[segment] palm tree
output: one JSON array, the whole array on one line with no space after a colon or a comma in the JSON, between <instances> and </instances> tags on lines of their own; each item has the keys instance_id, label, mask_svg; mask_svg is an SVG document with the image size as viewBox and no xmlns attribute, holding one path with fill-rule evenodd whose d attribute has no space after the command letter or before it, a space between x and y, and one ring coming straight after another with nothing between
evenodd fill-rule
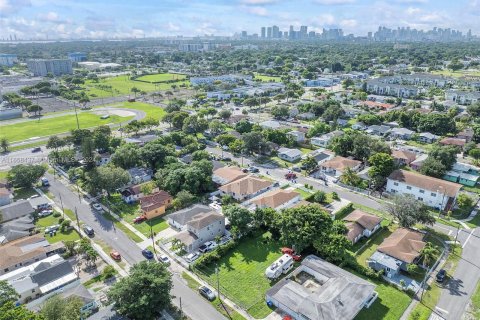
<instances>
[{"instance_id":1,"label":"palm tree","mask_svg":"<svg viewBox=\"0 0 480 320\"><path fill-rule=\"evenodd\" d=\"M2 137L0 140L0 146L2 149L4 153L8 152L9 144L8 140L6 139L8 138Z\"/></svg>"},{"instance_id":2,"label":"palm tree","mask_svg":"<svg viewBox=\"0 0 480 320\"><path fill-rule=\"evenodd\" d=\"M361 179L351 168L347 168L340 178L340 181L345 184L347 185L356 186L358 185L360 179Z\"/></svg>"},{"instance_id":3,"label":"palm tree","mask_svg":"<svg viewBox=\"0 0 480 320\"><path fill-rule=\"evenodd\" d=\"M421 250L420 255L420 256L423 261L423 265L427 267L430 267L431 262L433 262L437 255L438 251L432 244L431 242L427 242L424 248Z\"/></svg>"}]
</instances>

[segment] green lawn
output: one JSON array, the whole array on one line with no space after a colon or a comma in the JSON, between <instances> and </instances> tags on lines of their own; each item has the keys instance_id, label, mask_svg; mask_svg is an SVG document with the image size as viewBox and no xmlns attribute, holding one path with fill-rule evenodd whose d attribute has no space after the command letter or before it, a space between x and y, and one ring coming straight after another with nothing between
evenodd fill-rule
<instances>
[{"instance_id":1,"label":"green lawn","mask_svg":"<svg viewBox=\"0 0 480 320\"><path fill-rule=\"evenodd\" d=\"M432 73L434 74L438 74L451 77L456 77L473 76L480 77L480 70L471 71L463 70L456 71L448 70L441 70L437 71L433 71Z\"/></svg>"},{"instance_id":2,"label":"green lawn","mask_svg":"<svg viewBox=\"0 0 480 320\"><path fill-rule=\"evenodd\" d=\"M281 77L275 76L264 75L256 73L254 75L254 79L259 79L264 82L281 82Z\"/></svg>"},{"instance_id":3,"label":"green lawn","mask_svg":"<svg viewBox=\"0 0 480 320\"><path fill-rule=\"evenodd\" d=\"M302 198L303 199L304 199L310 196L313 193L311 193L299 188L294 189L296 190L292 190L300 194Z\"/></svg>"},{"instance_id":4,"label":"green lawn","mask_svg":"<svg viewBox=\"0 0 480 320\"><path fill-rule=\"evenodd\" d=\"M378 294L376 301L367 309L363 308L355 318L355 320L370 320L374 319L391 320L397 320L401 317L411 301L411 298L405 293L397 289L396 288L381 281L369 279L357 274L359 276L375 284L376 286L375 290Z\"/></svg>"},{"instance_id":5,"label":"green lawn","mask_svg":"<svg viewBox=\"0 0 480 320\"><path fill-rule=\"evenodd\" d=\"M28 199L30 197L34 195L38 195L38 193L32 188L15 188L14 191L14 200L24 199Z\"/></svg>"},{"instance_id":6,"label":"green lawn","mask_svg":"<svg viewBox=\"0 0 480 320\"><path fill-rule=\"evenodd\" d=\"M21 150L37 147L39 146L42 147L46 145L46 141L45 140L43 141L38 141L31 143L14 146L9 147L9 151L11 152Z\"/></svg>"},{"instance_id":7,"label":"green lawn","mask_svg":"<svg viewBox=\"0 0 480 320\"><path fill-rule=\"evenodd\" d=\"M475 319L480 319L480 281L477 285L476 291L474 293L471 298L471 310L470 310L473 315Z\"/></svg>"},{"instance_id":8,"label":"green lawn","mask_svg":"<svg viewBox=\"0 0 480 320\"><path fill-rule=\"evenodd\" d=\"M130 238L134 241L138 243L142 242L144 240L141 238L127 227L108 213L104 213L103 215L109 220L113 222L116 228L120 229L123 232Z\"/></svg>"},{"instance_id":9,"label":"green lawn","mask_svg":"<svg viewBox=\"0 0 480 320\"><path fill-rule=\"evenodd\" d=\"M281 256L280 247L279 243L270 239L270 233L267 233L246 239L242 239L241 243L233 250L218 261L219 277L222 291L238 305L244 309L255 318L260 319L265 317L272 312L264 300L266 292L272 284L264 275L266 268L277 259ZM212 285L216 285L215 265L212 265L199 271L201 277Z\"/></svg>"},{"instance_id":10,"label":"green lawn","mask_svg":"<svg viewBox=\"0 0 480 320\"><path fill-rule=\"evenodd\" d=\"M136 78L136 80L137 80L154 83L165 82L174 80L175 81L183 80L186 79L186 75L182 74L166 73L159 73L161 74L156 74L146 75Z\"/></svg>"},{"instance_id":11,"label":"green lawn","mask_svg":"<svg viewBox=\"0 0 480 320\"><path fill-rule=\"evenodd\" d=\"M163 108L146 103L138 102L125 102L121 104L116 104L115 107L119 107L124 108L138 110L143 111L146 113L146 117L151 117L155 119L159 119L165 114L166 114L165 110Z\"/></svg>"},{"instance_id":12,"label":"green lawn","mask_svg":"<svg viewBox=\"0 0 480 320\"><path fill-rule=\"evenodd\" d=\"M73 229L70 230L64 233L57 231L56 235L52 237L50 235L46 234L45 235L46 240L50 243L55 243L61 241L70 241L68 240L75 241L80 239L80 238L79 234ZM37 220L36 225L37 227L42 229L41 232L43 232L43 229L47 227L52 225L59 224L59 218L54 218L53 214L46 217L41 218Z\"/></svg>"},{"instance_id":13,"label":"green lawn","mask_svg":"<svg viewBox=\"0 0 480 320\"><path fill-rule=\"evenodd\" d=\"M142 91L149 92L160 90L171 90L173 85L179 86L183 84L188 84L188 80L181 80L174 83L164 83L156 84L132 80L131 81L128 75L123 75L121 76L100 79L98 83L88 79L83 86L87 94L91 98L99 98L130 94L133 96L135 95L130 91L134 87Z\"/></svg>"},{"instance_id":14,"label":"green lawn","mask_svg":"<svg viewBox=\"0 0 480 320\"><path fill-rule=\"evenodd\" d=\"M352 250L356 255L356 259L358 263L364 266L368 266L368 263L366 262L376 250L379 245L384 241L384 239L391 235L395 228L395 226L390 226L392 227L383 228L378 231L366 241L360 241L353 246ZM364 246L362 245L367 244Z\"/></svg>"},{"instance_id":15,"label":"green lawn","mask_svg":"<svg viewBox=\"0 0 480 320\"><path fill-rule=\"evenodd\" d=\"M37 120L30 120L4 126L0 126L2 132L3 132L2 136L8 139L10 143L18 141L23 141L33 137L42 137L66 132L77 128L77 124L75 114L61 116ZM107 119L100 119L100 115L93 114L92 112L79 112L78 117L80 128L90 128L106 124L117 123L128 120L133 117L121 117L116 115L112 115Z\"/></svg>"},{"instance_id":16,"label":"green lawn","mask_svg":"<svg viewBox=\"0 0 480 320\"><path fill-rule=\"evenodd\" d=\"M156 218L146 221L143 222L139 224L134 224L134 227L143 234L147 237L150 237L150 224L152 227L152 229L155 235L162 231L168 228L169 226L167 222L164 218L160 217L156 217Z\"/></svg>"},{"instance_id":17,"label":"green lawn","mask_svg":"<svg viewBox=\"0 0 480 320\"><path fill-rule=\"evenodd\" d=\"M0 171L0 181L6 179L7 177L8 171Z\"/></svg>"},{"instance_id":18,"label":"green lawn","mask_svg":"<svg viewBox=\"0 0 480 320\"><path fill-rule=\"evenodd\" d=\"M230 308L225 304L225 308L227 306L228 314L226 312L224 308L217 297L215 300L210 302L216 309L226 317L230 316L229 318L232 320L244 320L245 318L240 314L234 310ZM182 272L182 277L187 283L188 287L195 291L197 291L200 286L200 283L195 279L185 272Z\"/></svg>"}]
</instances>

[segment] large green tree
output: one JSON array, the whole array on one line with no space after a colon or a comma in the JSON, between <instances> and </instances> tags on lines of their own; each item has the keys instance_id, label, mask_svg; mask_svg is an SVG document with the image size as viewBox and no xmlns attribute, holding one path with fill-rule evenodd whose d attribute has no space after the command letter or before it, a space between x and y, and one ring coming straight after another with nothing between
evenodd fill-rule
<instances>
[{"instance_id":1,"label":"large green tree","mask_svg":"<svg viewBox=\"0 0 480 320\"><path fill-rule=\"evenodd\" d=\"M428 225L433 225L435 222L435 218L430 212L428 208L422 201L415 199L415 197L411 195L396 195L386 206L387 211L399 222L400 226L407 228L413 227L415 224L420 223Z\"/></svg>"},{"instance_id":2,"label":"large green tree","mask_svg":"<svg viewBox=\"0 0 480 320\"><path fill-rule=\"evenodd\" d=\"M47 300L43 305L40 314L47 320L76 320L81 318L81 314L80 310L84 303L81 298L73 296L69 297L65 299L58 295L55 295Z\"/></svg>"},{"instance_id":3,"label":"large green tree","mask_svg":"<svg viewBox=\"0 0 480 320\"><path fill-rule=\"evenodd\" d=\"M41 165L27 165L22 164L14 166L8 173L7 176L8 181L15 187L21 187L28 188L38 181L38 179L44 175L46 171L46 167Z\"/></svg>"},{"instance_id":4,"label":"large green tree","mask_svg":"<svg viewBox=\"0 0 480 320\"><path fill-rule=\"evenodd\" d=\"M232 232L235 237L249 233L250 229L249 225L253 222L253 218L252 213L248 210L244 208L237 205L231 205L223 210L224 215L229 219L232 229L231 227Z\"/></svg>"},{"instance_id":5,"label":"large green tree","mask_svg":"<svg viewBox=\"0 0 480 320\"><path fill-rule=\"evenodd\" d=\"M165 264L159 263L152 263L143 261L131 267L129 276L123 278L113 285L107 294L109 298L113 303L113 308L120 314L134 320L144 320L157 319L163 310L170 305L172 299L170 292L173 286L172 281L172 277Z\"/></svg>"}]
</instances>

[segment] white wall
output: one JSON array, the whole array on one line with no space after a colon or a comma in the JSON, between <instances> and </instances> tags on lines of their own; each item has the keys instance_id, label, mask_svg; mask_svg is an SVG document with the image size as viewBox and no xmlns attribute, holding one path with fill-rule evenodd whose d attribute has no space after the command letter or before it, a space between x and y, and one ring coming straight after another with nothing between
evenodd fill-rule
<instances>
[{"instance_id":1,"label":"white wall","mask_svg":"<svg viewBox=\"0 0 480 320\"><path fill-rule=\"evenodd\" d=\"M387 179L387 184L386 191L391 194L409 194L415 196L415 198L424 202L428 206L438 208L439 206L443 210L448 202L449 196L444 194L444 191L440 188L436 191L432 191L423 189L413 186L408 185L405 183Z\"/></svg>"}]
</instances>

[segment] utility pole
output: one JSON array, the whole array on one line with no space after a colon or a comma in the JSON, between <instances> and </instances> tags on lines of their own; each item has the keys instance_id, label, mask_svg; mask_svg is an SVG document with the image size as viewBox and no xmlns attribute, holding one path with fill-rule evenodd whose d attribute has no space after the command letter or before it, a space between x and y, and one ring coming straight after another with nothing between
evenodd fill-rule
<instances>
[{"instance_id":1,"label":"utility pole","mask_svg":"<svg viewBox=\"0 0 480 320\"><path fill-rule=\"evenodd\" d=\"M455 238L455 242L454 240L455 244L456 244L459 232L460 226L461 225L457 223L457 230Z\"/></svg>"},{"instance_id":2,"label":"utility pole","mask_svg":"<svg viewBox=\"0 0 480 320\"><path fill-rule=\"evenodd\" d=\"M77 224L78 229L80 230L80 225L77 211L77 207L75 207L75 213Z\"/></svg>"},{"instance_id":3,"label":"utility pole","mask_svg":"<svg viewBox=\"0 0 480 320\"><path fill-rule=\"evenodd\" d=\"M150 232L152 241L152 245L155 255L157 255L157 253L155 247L154 236L153 231L150 220L148 223L150 227Z\"/></svg>"},{"instance_id":4,"label":"utility pole","mask_svg":"<svg viewBox=\"0 0 480 320\"><path fill-rule=\"evenodd\" d=\"M77 111L76 103L74 100L74 107L76 119L77 127L77 129L80 129L79 124L78 114Z\"/></svg>"},{"instance_id":5,"label":"utility pole","mask_svg":"<svg viewBox=\"0 0 480 320\"><path fill-rule=\"evenodd\" d=\"M64 213L64 208L62 198L61 193L59 193L60 202L61 202L62 211L62 215L63 219L65 214Z\"/></svg>"},{"instance_id":6,"label":"utility pole","mask_svg":"<svg viewBox=\"0 0 480 320\"><path fill-rule=\"evenodd\" d=\"M76 184L79 200L80 203L81 201L81 195L80 190L78 184L78 179L75 180L75 186Z\"/></svg>"}]
</instances>

